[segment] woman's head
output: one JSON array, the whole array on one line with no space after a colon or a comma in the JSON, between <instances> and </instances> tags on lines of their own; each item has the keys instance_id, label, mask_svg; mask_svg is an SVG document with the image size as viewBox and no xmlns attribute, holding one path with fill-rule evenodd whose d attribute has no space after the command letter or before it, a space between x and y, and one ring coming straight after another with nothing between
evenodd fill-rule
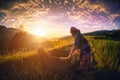
<instances>
[{"instance_id":1,"label":"woman's head","mask_svg":"<svg viewBox=\"0 0 120 80\"><path fill-rule=\"evenodd\" d=\"M76 34L78 32L80 32L80 30L74 27L71 27L70 29L70 33L71 33L74 38Z\"/></svg>"}]
</instances>

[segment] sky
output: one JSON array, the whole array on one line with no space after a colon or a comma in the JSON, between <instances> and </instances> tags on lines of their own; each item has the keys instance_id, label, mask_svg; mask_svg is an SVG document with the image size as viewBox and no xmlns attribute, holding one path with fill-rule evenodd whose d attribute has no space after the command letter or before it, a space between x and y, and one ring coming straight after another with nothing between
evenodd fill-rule
<instances>
[{"instance_id":1,"label":"sky","mask_svg":"<svg viewBox=\"0 0 120 80\"><path fill-rule=\"evenodd\" d=\"M0 25L4 25L9 28L9 27L23 29L34 34L41 36L50 37L48 38L57 37L68 35L70 35L70 27L74 26L75 27L79 28L82 33L95 31L102 30L107 30L120 29L120 1L118 0L0 0Z\"/></svg>"}]
</instances>

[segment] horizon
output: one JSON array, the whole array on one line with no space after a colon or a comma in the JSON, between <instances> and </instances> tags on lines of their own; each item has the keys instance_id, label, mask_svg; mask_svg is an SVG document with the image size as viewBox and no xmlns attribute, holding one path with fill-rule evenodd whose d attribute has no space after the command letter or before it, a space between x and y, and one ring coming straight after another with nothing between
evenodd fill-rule
<instances>
[{"instance_id":1,"label":"horizon","mask_svg":"<svg viewBox=\"0 0 120 80\"><path fill-rule=\"evenodd\" d=\"M39 35L32 33L28 31L25 31L25 30L21 28L22 29L18 28L15 28L9 27L2 25L0 25L6 27L6 29L12 28L10 29L16 29L24 31L32 35L43 38L49 39L60 38L68 36L72 36L71 34L67 34L65 35L66 34L62 35L50 37L52 36L48 37L50 36L47 36ZM85 32L81 34L91 33L99 31L109 31L120 30L120 29L107 30L103 29L105 30L98 30L89 32Z\"/></svg>"},{"instance_id":2,"label":"horizon","mask_svg":"<svg viewBox=\"0 0 120 80\"><path fill-rule=\"evenodd\" d=\"M58 37L66 35L70 35L70 31L69 31L71 26L75 26L77 28L81 30L81 33L85 33L90 32L102 30L113 30L120 29L120 2L117 0L114 1L110 0L105 0L107 1L101 0L102 1L96 0L59 0L61 1L55 0L19 0L13 1L15 0L11 1L1 1L0 6L0 25L4 25L8 27L9 28L15 28L22 29L38 36L46 37L51 38Z\"/></svg>"}]
</instances>

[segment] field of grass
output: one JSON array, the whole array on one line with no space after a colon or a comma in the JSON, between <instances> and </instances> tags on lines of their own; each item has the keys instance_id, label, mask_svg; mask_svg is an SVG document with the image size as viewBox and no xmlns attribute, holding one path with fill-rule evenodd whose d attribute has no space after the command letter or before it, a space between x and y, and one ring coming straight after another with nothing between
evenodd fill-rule
<instances>
[{"instance_id":1,"label":"field of grass","mask_svg":"<svg viewBox=\"0 0 120 80\"><path fill-rule=\"evenodd\" d=\"M90 44L91 48L92 56L93 54L92 70L91 70L87 73L84 74L87 76L82 75L78 75L73 71L71 70L67 72L55 70L53 69L51 70L47 69L43 69L45 68L41 66L39 54L38 55L37 50L28 51L24 51L24 50L12 53L5 55L1 55L0 58L0 80L118 80L120 79L119 74L120 76L120 42L111 40L106 39L108 38L102 37L86 37ZM73 40L72 38L68 38L66 39L55 41L49 41L42 44L41 45L45 50L51 53L51 55L59 57L62 56L67 56L70 50ZM81 79L76 79L79 77Z\"/></svg>"}]
</instances>

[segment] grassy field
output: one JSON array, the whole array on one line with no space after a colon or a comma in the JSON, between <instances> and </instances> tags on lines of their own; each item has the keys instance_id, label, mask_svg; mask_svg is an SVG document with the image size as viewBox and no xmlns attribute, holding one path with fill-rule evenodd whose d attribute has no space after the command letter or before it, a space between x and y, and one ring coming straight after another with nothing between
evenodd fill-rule
<instances>
[{"instance_id":1,"label":"grassy field","mask_svg":"<svg viewBox=\"0 0 120 80\"><path fill-rule=\"evenodd\" d=\"M120 42L107 39L106 37L93 37L90 36L86 37L91 47L91 51L93 56L92 70L86 73L83 73L87 76L82 75L78 75L73 71L71 70L67 72L59 71L52 69L53 70L45 69L41 66L39 54L37 53L37 49L28 51L23 50L7 54L8 55L1 55L0 58L0 80L119 80L120 79L119 74L120 76ZM68 38L64 39L56 41L49 41L42 44L40 45L53 56L59 57L63 56L67 56L70 50L73 40L72 38ZM79 76L79 79L78 78Z\"/></svg>"}]
</instances>

